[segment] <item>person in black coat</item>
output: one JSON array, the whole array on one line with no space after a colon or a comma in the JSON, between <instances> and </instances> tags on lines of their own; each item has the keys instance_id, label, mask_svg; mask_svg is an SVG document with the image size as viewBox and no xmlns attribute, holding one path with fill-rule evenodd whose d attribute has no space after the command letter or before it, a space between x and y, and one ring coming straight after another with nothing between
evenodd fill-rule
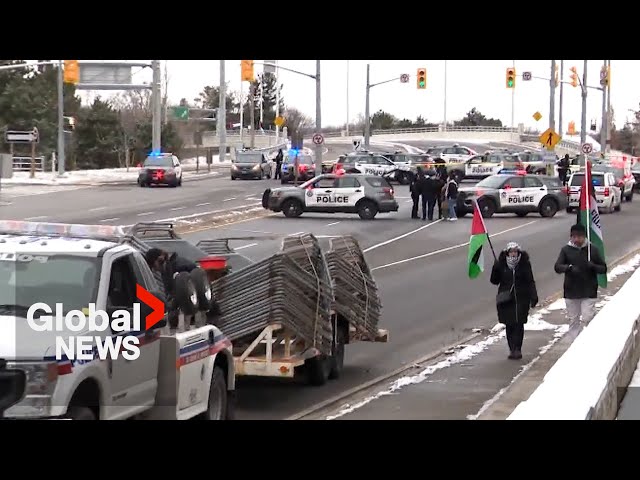
<instances>
[{"instance_id":1,"label":"person in black coat","mask_svg":"<svg viewBox=\"0 0 640 480\"><path fill-rule=\"evenodd\" d=\"M510 242L500 254L493 266L490 279L491 283L498 286L498 293L496 298L498 321L506 326L506 335L510 353L508 359L522 359L521 351L524 337L524 326L527 322L530 308L536 307L538 300L538 295L529 255L516 242Z\"/></svg>"},{"instance_id":2,"label":"person in black coat","mask_svg":"<svg viewBox=\"0 0 640 480\"><path fill-rule=\"evenodd\" d=\"M441 219L443 218L442 204L443 202L443 190L448 178L448 172L445 165L443 159L437 159L436 162L438 165L436 169L436 179L438 183L438 193L437 198L438 214L438 218Z\"/></svg>"},{"instance_id":3,"label":"person in black coat","mask_svg":"<svg viewBox=\"0 0 640 480\"><path fill-rule=\"evenodd\" d=\"M274 179L278 179L281 178L281 170L284 156L281 148L279 150L275 158L275 160L276 166Z\"/></svg>"},{"instance_id":4,"label":"person in black coat","mask_svg":"<svg viewBox=\"0 0 640 480\"><path fill-rule=\"evenodd\" d=\"M566 154L563 159L562 159L557 162L558 170L558 174L561 181L563 185L567 184L568 177L568 173L570 169L570 161L569 154Z\"/></svg>"},{"instance_id":5,"label":"person in black coat","mask_svg":"<svg viewBox=\"0 0 640 480\"><path fill-rule=\"evenodd\" d=\"M410 189L411 197L413 203L412 208L411 219L418 219L418 212L420 196L422 191L425 178L424 173L421 167L416 167L416 174L413 178L409 188Z\"/></svg>"}]
</instances>

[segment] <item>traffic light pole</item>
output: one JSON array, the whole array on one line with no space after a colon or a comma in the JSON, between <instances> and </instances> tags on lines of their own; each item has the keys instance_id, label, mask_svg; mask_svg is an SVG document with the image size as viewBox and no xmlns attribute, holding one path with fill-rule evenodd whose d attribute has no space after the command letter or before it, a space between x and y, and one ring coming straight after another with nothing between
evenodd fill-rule
<instances>
[{"instance_id":1,"label":"traffic light pole","mask_svg":"<svg viewBox=\"0 0 640 480\"><path fill-rule=\"evenodd\" d=\"M564 82L560 82L559 106L559 113L558 132L560 136L562 136L563 128L563 92ZM564 60L560 60L560 79L564 78Z\"/></svg>"},{"instance_id":2,"label":"traffic light pole","mask_svg":"<svg viewBox=\"0 0 640 480\"><path fill-rule=\"evenodd\" d=\"M218 118L217 129L218 127L219 143L219 162L224 162L226 158L226 81L225 74L226 60L220 60L219 77L220 77L219 98L219 105L217 114Z\"/></svg>"},{"instance_id":3,"label":"traffic light pole","mask_svg":"<svg viewBox=\"0 0 640 480\"><path fill-rule=\"evenodd\" d=\"M364 144L365 148L369 148L370 134L370 89L376 86L400 80L403 76L400 76L387 80L371 84L370 83L370 64L367 64L366 85L365 117L364 122L365 122L364 129Z\"/></svg>"},{"instance_id":4,"label":"traffic light pole","mask_svg":"<svg viewBox=\"0 0 640 480\"><path fill-rule=\"evenodd\" d=\"M58 64L57 80L58 112L57 124L58 123L57 145L58 155L58 175L63 176L65 172L65 148L64 125L64 94L63 61L59 59Z\"/></svg>"},{"instance_id":5,"label":"traffic light pole","mask_svg":"<svg viewBox=\"0 0 640 480\"><path fill-rule=\"evenodd\" d=\"M555 76L556 61L552 59L551 63L550 88L550 100L549 123L549 128L555 131L555 80L554 76Z\"/></svg>"},{"instance_id":6,"label":"traffic light pole","mask_svg":"<svg viewBox=\"0 0 640 480\"><path fill-rule=\"evenodd\" d=\"M601 153L606 152L608 124L607 113L607 97L606 84L604 84L602 90L602 114L600 138ZM606 75L607 64L607 60L604 60L602 68Z\"/></svg>"},{"instance_id":7,"label":"traffic light pole","mask_svg":"<svg viewBox=\"0 0 640 480\"><path fill-rule=\"evenodd\" d=\"M160 60L153 60L152 63L152 138L152 151L157 152L161 152L161 123L162 113L161 90L161 79Z\"/></svg>"},{"instance_id":8,"label":"traffic light pole","mask_svg":"<svg viewBox=\"0 0 640 480\"><path fill-rule=\"evenodd\" d=\"M581 129L580 140L582 146L586 141L587 129L586 131L587 115L587 72L588 60L584 60L583 72L583 76L581 84L582 101L581 110ZM586 164L586 158L584 154L580 154L580 164L584 167Z\"/></svg>"}]
</instances>

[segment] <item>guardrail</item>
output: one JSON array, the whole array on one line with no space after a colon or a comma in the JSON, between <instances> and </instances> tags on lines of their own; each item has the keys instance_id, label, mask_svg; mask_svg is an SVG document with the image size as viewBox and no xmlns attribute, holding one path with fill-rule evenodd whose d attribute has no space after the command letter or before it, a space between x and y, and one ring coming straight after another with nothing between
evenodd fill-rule
<instances>
[{"instance_id":1,"label":"guardrail","mask_svg":"<svg viewBox=\"0 0 640 480\"><path fill-rule=\"evenodd\" d=\"M489 132L512 133L516 133L520 130L516 128L485 126L449 126L445 129L439 125L435 127L418 127L399 129L377 129L371 131L371 136L378 135L389 135L400 134L421 133L454 132ZM331 132L323 133L324 138L339 137L343 136L343 131L339 131L337 132ZM354 136L363 136L364 132L361 130L349 131L349 137Z\"/></svg>"},{"instance_id":2,"label":"guardrail","mask_svg":"<svg viewBox=\"0 0 640 480\"><path fill-rule=\"evenodd\" d=\"M13 158L13 172L23 172L31 170L31 163L32 161L31 157L15 156ZM42 172L44 165L45 161L44 157L34 157L35 169L36 172Z\"/></svg>"},{"instance_id":3,"label":"guardrail","mask_svg":"<svg viewBox=\"0 0 640 480\"><path fill-rule=\"evenodd\" d=\"M636 271L595 317L545 376L542 383L527 400L519 404L507 420L540 420L544 419L583 420L615 420L622 399L620 393L628 386L640 357L640 303L636 300L640 286L640 269Z\"/></svg>"}]
</instances>

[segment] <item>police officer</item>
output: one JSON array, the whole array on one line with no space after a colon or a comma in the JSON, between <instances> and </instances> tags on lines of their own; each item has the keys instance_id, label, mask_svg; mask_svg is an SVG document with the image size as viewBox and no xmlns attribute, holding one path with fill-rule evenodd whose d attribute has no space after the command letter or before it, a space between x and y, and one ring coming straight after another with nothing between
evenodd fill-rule
<instances>
[{"instance_id":1,"label":"police officer","mask_svg":"<svg viewBox=\"0 0 640 480\"><path fill-rule=\"evenodd\" d=\"M433 170L429 170L422 185L422 219L432 221L433 219L434 207L439 196L440 184L436 177L436 172Z\"/></svg>"},{"instance_id":2,"label":"police officer","mask_svg":"<svg viewBox=\"0 0 640 480\"><path fill-rule=\"evenodd\" d=\"M564 158L557 163L558 167L558 171L559 177L563 185L567 185L567 179L568 173L570 169L570 161L569 154L565 154Z\"/></svg>"},{"instance_id":3,"label":"police officer","mask_svg":"<svg viewBox=\"0 0 640 480\"><path fill-rule=\"evenodd\" d=\"M438 209L438 218L441 219L443 218L442 204L443 202L443 190L448 178L448 173L445 165L443 159L436 159L436 173L437 171L436 178L439 187L438 191L437 200L436 198Z\"/></svg>"},{"instance_id":4,"label":"police officer","mask_svg":"<svg viewBox=\"0 0 640 480\"><path fill-rule=\"evenodd\" d=\"M281 171L283 160L283 154L282 149L279 149L279 150L275 158L276 166L275 174L274 179L282 178L281 177Z\"/></svg>"},{"instance_id":5,"label":"police officer","mask_svg":"<svg viewBox=\"0 0 640 480\"><path fill-rule=\"evenodd\" d=\"M413 179L410 185L411 198L413 203L412 208L411 219L419 219L418 215L419 201L422 189L422 185L425 179L424 173L421 167L418 166L416 169L416 174Z\"/></svg>"}]
</instances>

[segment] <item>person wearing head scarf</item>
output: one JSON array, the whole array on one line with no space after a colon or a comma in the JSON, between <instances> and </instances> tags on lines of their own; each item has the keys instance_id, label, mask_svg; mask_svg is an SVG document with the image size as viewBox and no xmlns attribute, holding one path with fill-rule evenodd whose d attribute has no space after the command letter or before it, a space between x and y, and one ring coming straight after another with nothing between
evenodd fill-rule
<instances>
[{"instance_id":1,"label":"person wearing head scarf","mask_svg":"<svg viewBox=\"0 0 640 480\"><path fill-rule=\"evenodd\" d=\"M536 307L538 300L538 295L529 255L516 242L509 242L493 265L490 279L491 283L498 286L498 291L496 298L498 321L505 326L507 340L510 352L508 359L522 359L522 348L524 336L524 326L527 322L530 308Z\"/></svg>"}]
</instances>

